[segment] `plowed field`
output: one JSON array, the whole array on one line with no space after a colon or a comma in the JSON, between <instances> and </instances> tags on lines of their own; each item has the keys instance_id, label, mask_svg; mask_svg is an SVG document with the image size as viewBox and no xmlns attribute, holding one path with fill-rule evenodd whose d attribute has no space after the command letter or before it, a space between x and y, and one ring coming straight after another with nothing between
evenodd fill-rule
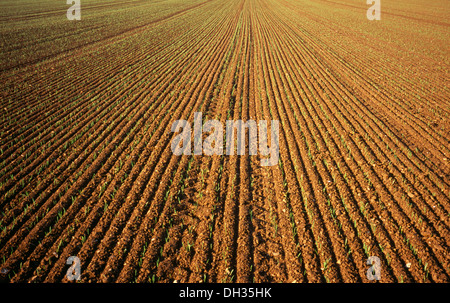
<instances>
[{"instance_id":1,"label":"plowed field","mask_svg":"<svg viewBox=\"0 0 450 303\"><path fill-rule=\"evenodd\" d=\"M66 1L1 1L0 6L0 71L0 275L10 282L68 282L66 259L75 255L81 262L81 282L367 282L368 258L375 255L381 261L381 282L450 282L450 105L449 70L450 7L447 0L416 0L382 1L381 21L367 21L365 1L339 0L169 0L151 1L135 0L81 1L81 21L68 21ZM279 120L279 162L273 166L260 166L261 155L174 155L170 145L177 133L171 132L172 122L183 119L192 122L196 111L203 113L203 120Z\"/></svg>"}]
</instances>

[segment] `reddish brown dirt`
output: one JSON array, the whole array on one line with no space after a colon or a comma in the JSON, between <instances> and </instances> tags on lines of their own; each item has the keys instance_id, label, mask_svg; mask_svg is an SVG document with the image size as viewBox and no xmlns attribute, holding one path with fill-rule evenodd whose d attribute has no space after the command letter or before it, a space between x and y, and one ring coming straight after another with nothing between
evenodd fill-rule
<instances>
[{"instance_id":1,"label":"reddish brown dirt","mask_svg":"<svg viewBox=\"0 0 450 303\"><path fill-rule=\"evenodd\" d=\"M364 5L356 6L348 1L239 0L181 1L179 6L164 7L164 2L124 1L86 4L82 22L72 23L59 16L66 11L43 0L41 10L35 5L22 15L12 6L0 20L23 27L25 40L19 42L12 27L0 29L6 42L0 75L2 86L0 101L0 264L2 278L12 282L67 282L67 257L76 256L81 260L81 282L370 282L366 277L368 257L380 257L383 282L450 282L450 154L448 25L445 21L450 9L443 0L430 6L419 0L383 4L382 21L367 21ZM215 119L224 124L228 120L278 120L280 157L276 165L262 168L259 155L249 157L246 141L246 155L176 156L171 151L173 121L184 119L193 122L195 112L203 113L203 121ZM47 38L38 36L43 27L53 29ZM108 9L117 22L113 25L104 10Z\"/></svg>"}]
</instances>

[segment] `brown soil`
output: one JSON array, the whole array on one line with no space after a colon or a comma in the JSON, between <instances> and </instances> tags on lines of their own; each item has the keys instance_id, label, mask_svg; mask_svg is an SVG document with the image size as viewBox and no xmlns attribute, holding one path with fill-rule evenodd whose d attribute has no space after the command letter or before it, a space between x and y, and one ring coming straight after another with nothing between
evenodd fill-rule
<instances>
[{"instance_id":1,"label":"brown soil","mask_svg":"<svg viewBox=\"0 0 450 303\"><path fill-rule=\"evenodd\" d=\"M209 0L168 7L141 1L119 1L86 3L84 30L90 19L109 29L101 36L71 28L73 32L50 49L38 33L45 27L56 28L64 11L45 5L42 12L35 6L19 17L13 7L1 20L20 25L30 21L21 43L6 29L1 30L9 43L5 51L14 58L1 63L0 176L0 265L2 279L14 282L66 282L67 258L74 255L81 259L81 282L367 282L367 258L374 255L381 259L382 282L450 282L450 139L448 73L448 24L444 20L449 8L438 0L435 10L405 0L383 6L382 21L367 21L364 8L345 1ZM261 155L253 156L240 156L174 156L171 150L173 121L184 119L193 122L195 112L201 112L205 120L278 120L280 156L277 166L260 167ZM103 11L126 8L117 23L121 31L111 28ZM68 40L80 39L69 48ZM32 53L28 59L16 54Z\"/></svg>"}]
</instances>

